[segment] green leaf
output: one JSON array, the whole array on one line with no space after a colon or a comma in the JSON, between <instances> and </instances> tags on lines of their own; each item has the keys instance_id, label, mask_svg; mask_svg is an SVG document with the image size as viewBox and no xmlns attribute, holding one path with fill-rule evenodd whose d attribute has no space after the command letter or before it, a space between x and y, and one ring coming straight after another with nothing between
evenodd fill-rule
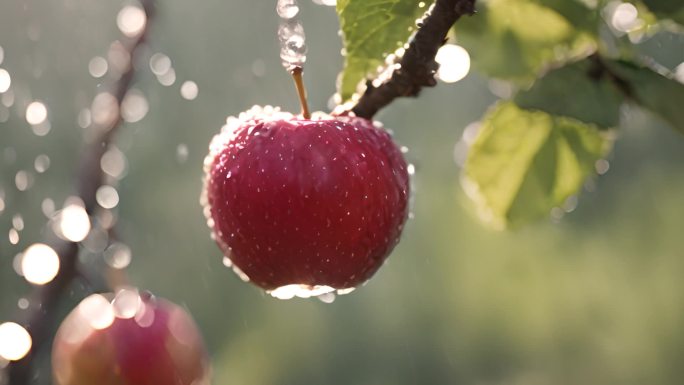
<instances>
[{"instance_id":1,"label":"green leaf","mask_svg":"<svg viewBox=\"0 0 684 385\"><path fill-rule=\"evenodd\" d=\"M552 9L561 15L571 23L575 27L594 34L598 28L598 24L600 20L600 15L596 8L592 9L584 2L580 0L532 0L533 2Z\"/></svg>"},{"instance_id":2,"label":"green leaf","mask_svg":"<svg viewBox=\"0 0 684 385\"><path fill-rule=\"evenodd\" d=\"M563 116L576 119L586 123L591 123L603 128L614 127L619 124L619 109L623 100L622 96L611 80L604 76L600 76L592 72L596 64L587 59L551 71L541 78L537 80L529 90L519 92L514 98L515 103L522 108L540 110L553 115Z\"/></svg>"},{"instance_id":3,"label":"green leaf","mask_svg":"<svg viewBox=\"0 0 684 385\"><path fill-rule=\"evenodd\" d=\"M684 85L673 79L671 74L663 75L650 68L626 61L604 61L608 67L619 79L627 84L630 97L638 104L652 111L678 130L684 134Z\"/></svg>"},{"instance_id":4,"label":"green leaf","mask_svg":"<svg viewBox=\"0 0 684 385\"><path fill-rule=\"evenodd\" d=\"M571 22L553 9L541 5L539 0L487 0L478 2L478 14L474 17L459 20L455 25L458 42L468 50L474 67L490 76L522 82L530 82L551 63L560 62L583 57L595 50L595 41L591 34L574 27Z\"/></svg>"},{"instance_id":5,"label":"green leaf","mask_svg":"<svg viewBox=\"0 0 684 385\"><path fill-rule=\"evenodd\" d=\"M378 66L383 65L385 56L403 45L416 29L416 20L423 16L433 0L337 0L337 10L343 35L344 48L346 52L345 66L339 78L338 91L343 100L347 100L356 92L358 84L376 71Z\"/></svg>"},{"instance_id":6,"label":"green leaf","mask_svg":"<svg viewBox=\"0 0 684 385\"><path fill-rule=\"evenodd\" d=\"M484 118L478 136L470 149L465 167L465 186L467 194L477 202L482 218L497 228L516 227L528 221L549 215L550 209L560 206L572 195L579 191L588 175L592 174L595 162L605 154L610 142L595 126L586 124L570 118L556 117L540 111L530 111L519 108L511 102L504 102L493 107Z\"/></svg>"},{"instance_id":7,"label":"green leaf","mask_svg":"<svg viewBox=\"0 0 684 385\"><path fill-rule=\"evenodd\" d=\"M643 2L654 14L660 18L666 19L670 19L680 24L684 25L684 5L681 1L675 0L643 0Z\"/></svg>"},{"instance_id":8,"label":"green leaf","mask_svg":"<svg viewBox=\"0 0 684 385\"><path fill-rule=\"evenodd\" d=\"M684 6L680 1L674 0L642 0L645 5L651 10L655 12L668 13L674 13L684 7Z\"/></svg>"}]
</instances>

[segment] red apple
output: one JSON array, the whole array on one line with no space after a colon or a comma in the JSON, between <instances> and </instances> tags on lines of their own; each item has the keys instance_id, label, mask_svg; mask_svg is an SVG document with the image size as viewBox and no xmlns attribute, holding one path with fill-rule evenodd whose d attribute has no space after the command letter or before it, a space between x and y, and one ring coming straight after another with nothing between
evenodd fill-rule
<instances>
[{"instance_id":1,"label":"red apple","mask_svg":"<svg viewBox=\"0 0 684 385\"><path fill-rule=\"evenodd\" d=\"M205 160L205 180L203 202L209 225L213 230L214 239L240 275L278 297L311 296L336 290L346 292L365 282L377 271L399 240L408 213L409 177L405 160L387 131L368 120L355 117L335 117L319 113L307 120L271 107L255 107L236 118L230 117L220 133L212 140L209 154Z\"/></svg>"},{"instance_id":2,"label":"red apple","mask_svg":"<svg viewBox=\"0 0 684 385\"><path fill-rule=\"evenodd\" d=\"M209 362L200 333L190 315L180 307L162 299L155 298L148 294L140 294L134 289L121 289L115 296L95 294L84 299L68 316L60 326L53 345L52 364L55 383L61 385L208 385L210 375Z\"/></svg>"}]
</instances>

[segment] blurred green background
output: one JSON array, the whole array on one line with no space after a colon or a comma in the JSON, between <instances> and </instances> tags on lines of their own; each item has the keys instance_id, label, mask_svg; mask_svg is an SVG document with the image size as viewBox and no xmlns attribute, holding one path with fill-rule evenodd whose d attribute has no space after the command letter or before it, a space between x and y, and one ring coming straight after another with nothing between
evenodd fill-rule
<instances>
[{"instance_id":1,"label":"blurred green background","mask_svg":"<svg viewBox=\"0 0 684 385\"><path fill-rule=\"evenodd\" d=\"M355 292L327 305L317 300L276 300L242 281L221 264L221 254L210 238L198 201L203 160L210 139L227 118L256 104L279 105L288 110L299 109L292 81L280 65L276 34L278 21L272 1L192 1L160 0L147 55L160 51L170 57L178 79L170 86L161 85L144 61L135 85L148 99L149 111L142 121L123 126L117 143L128 159L127 176L121 181L118 232L134 253L129 272L132 283L185 306L192 313L204 335L214 361L214 385L397 384L680 384L684 367L684 137L641 110L625 106L618 140L607 173L594 181L580 197L578 208L559 221L546 220L514 232L493 232L481 224L459 186L459 168L453 160L454 148L465 126L478 119L495 99L486 79L474 72L457 84L441 84L413 100L398 100L377 117L395 132L396 141L409 147L408 159L416 166L413 215L397 248L375 278ZM11 73L14 103L0 108L0 163L0 196L6 205L0 212L0 323L18 313L17 301L32 289L11 267L15 255L44 236L46 220L40 202L49 197L59 207L73 191L71 182L85 130L77 124L79 111L88 107L101 81L88 74L88 62L95 56L105 56L110 43L119 36L115 20L123 1L26 0L0 2L0 44L5 54L0 66ZM300 0L309 51L305 77L313 110L326 110L342 62L335 9ZM663 33L642 42L640 49L671 69L684 60L684 38ZM36 136L24 119L25 108L34 99L46 103L52 130L45 136ZM21 214L25 225L16 246L7 239L14 215ZM184 100L178 90L185 80L196 81L200 92L195 100ZM35 180L27 191L17 191L14 176L23 169ZM82 298L84 290L76 285L62 306L64 314ZM40 153L50 156L50 168L41 175L34 170L34 160ZM34 384L50 384L48 363L41 367ZM97 270L102 256L84 252L85 264Z\"/></svg>"}]
</instances>

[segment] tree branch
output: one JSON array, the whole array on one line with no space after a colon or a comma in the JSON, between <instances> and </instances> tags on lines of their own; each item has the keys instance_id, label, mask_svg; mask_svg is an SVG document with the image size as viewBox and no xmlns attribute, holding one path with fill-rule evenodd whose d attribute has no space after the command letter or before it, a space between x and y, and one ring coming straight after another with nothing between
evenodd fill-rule
<instances>
[{"instance_id":1,"label":"tree branch","mask_svg":"<svg viewBox=\"0 0 684 385\"><path fill-rule=\"evenodd\" d=\"M423 87L432 87L436 85L435 74L439 66L435 60L438 49L444 44L448 31L461 16L475 14L475 0L437 0L430 14L424 19L422 27L418 30L405 53L399 62L400 66L392 75L388 81L376 87L371 81L367 82L367 89L352 110L357 116L370 119L381 109L389 104L398 97L417 96Z\"/></svg>"},{"instance_id":2,"label":"tree branch","mask_svg":"<svg viewBox=\"0 0 684 385\"><path fill-rule=\"evenodd\" d=\"M27 330L32 337L33 345L28 355L21 360L9 364L8 371L9 385L28 385L32 379L32 365L37 352L49 343L57 322L57 311L60 300L75 279L80 275L78 259L79 249L78 243L62 240L51 242L50 245L60 257L60 272L50 283L36 288L31 296L29 309L16 318ZM136 38L125 38L122 42L129 58L128 66L117 77L115 76L108 88L117 102L117 112L115 118L104 124L94 124L90 129L97 134L95 139L87 144L79 163L75 184L77 194L84 203L86 210L91 217L95 215L96 205L96 191L106 180L100 161L107 150L122 121L120 106L132 83L135 73L134 61L136 53L146 40L154 13L154 0L142 0L141 3L146 14L147 22L142 32Z\"/></svg>"}]
</instances>

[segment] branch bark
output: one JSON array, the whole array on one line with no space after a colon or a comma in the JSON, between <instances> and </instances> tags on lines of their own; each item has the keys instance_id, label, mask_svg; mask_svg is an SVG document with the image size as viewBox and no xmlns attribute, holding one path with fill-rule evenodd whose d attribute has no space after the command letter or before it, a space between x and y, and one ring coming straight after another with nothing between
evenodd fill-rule
<instances>
[{"instance_id":1,"label":"branch bark","mask_svg":"<svg viewBox=\"0 0 684 385\"><path fill-rule=\"evenodd\" d=\"M62 240L49 242L60 258L60 272L50 283L36 288L29 298L30 308L19 315L16 320L25 327L32 337L33 345L28 355L21 360L9 364L8 371L9 385L28 385L32 379L33 363L37 353L43 348L50 345L50 340L57 323L57 312L60 301L76 278L80 276L78 258L80 245L69 241ZM76 193L84 203L86 210L91 217L95 215L97 205L96 192L105 181L105 176L100 161L113 139L122 121L120 106L132 83L135 73L134 61L138 50L146 40L154 13L154 0L142 0L141 3L146 14L147 22L142 32L136 38L125 38L122 42L130 59L127 68L112 80L108 88L117 101L118 107L116 116L106 124L90 126L90 129L97 133L95 139L87 143L78 165L78 173L75 180Z\"/></svg>"},{"instance_id":2,"label":"branch bark","mask_svg":"<svg viewBox=\"0 0 684 385\"><path fill-rule=\"evenodd\" d=\"M424 19L422 27L418 30L405 53L399 62L400 66L386 82L376 87L368 80L366 90L352 110L356 116L371 119L379 110L388 105L398 97L417 96L423 87L432 87L436 85L435 74L439 66L435 60L438 49L444 44L449 30L461 16L475 14L475 0L437 0L430 14Z\"/></svg>"}]
</instances>

